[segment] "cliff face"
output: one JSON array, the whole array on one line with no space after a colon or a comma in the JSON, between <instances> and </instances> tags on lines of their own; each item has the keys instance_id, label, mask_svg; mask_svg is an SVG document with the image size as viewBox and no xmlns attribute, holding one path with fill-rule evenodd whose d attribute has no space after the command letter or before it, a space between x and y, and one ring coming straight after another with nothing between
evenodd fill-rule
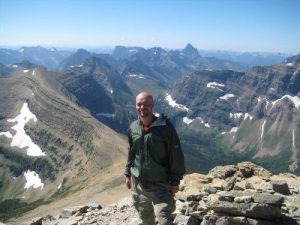
<instances>
[{"instance_id":1,"label":"cliff face","mask_svg":"<svg viewBox=\"0 0 300 225\"><path fill-rule=\"evenodd\" d=\"M181 184L181 191L175 196L176 200L176 210L174 213L174 224L179 225L224 225L228 224L251 225L295 225L300 223L300 178L291 174L284 174L274 175L266 169L249 162L243 162L236 165L219 166L214 168L206 175L194 173L185 176ZM115 204L107 206L103 208L98 204L95 203L83 206L79 206L62 209L60 217L49 215L34 219L30 224L94 224L103 225L112 224L135 225L139 224L139 219L129 196Z\"/></svg>"},{"instance_id":2,"label":"cliff face","mask_svg":"<svg viewBox=\"0 0 300 225\"><path fill-rule=\"evenodd\" d=\"M169 103L172 112L182 110L175 115L179 128L184 128L188 130L203 130L204 134L209 133L228 147L232 153L237 153L246 160L250 160L263 165L274 172L289 171L298 174L300 173L299 158L299 138L300 74L300 62L295 57L287 60L285 63L269 66L259 67L255 67L245 72L237 72L229 70L211 70L199 71L176 81L173 86L169 89L168 94L161 105ZM169 98L178 105L171 104ZM203 124L199 126L200 122Z\"/></svg>"},{"instance_id":3,"label":"cliff face","mask_svg":"<svg viewBox=\"0 0 300 225\"><path fill-rule=\"evenodd\" d=\"M1 93L0 98L0 206L0 219L9 217L11 211L17 214L15 210L21 207L25 211L47 202L56 200L70 193L84 189L90 182L95 180L97 175L105 173L104 170L125 160L126 149L127 143L124 138L94 118L87 112L75 104L72 100L75 96L70 93L56 80L57 74L41 68L24 68L20 67L8 76L0 78Z\"/></svg>"}]
</instances>

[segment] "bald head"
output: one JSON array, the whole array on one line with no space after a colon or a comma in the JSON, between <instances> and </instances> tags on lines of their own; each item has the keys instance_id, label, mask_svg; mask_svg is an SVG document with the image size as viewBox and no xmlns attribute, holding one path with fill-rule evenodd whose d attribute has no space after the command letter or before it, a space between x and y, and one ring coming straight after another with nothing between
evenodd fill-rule
<instances>
[{"instance_id":1,"label":"bald head","mask_svg":"<svg viewBox=\"0 0 300 225\"><path fill-rule=\"evenodd\" d=\"M145 99L147 99L153 102L154 104L153 97L149 92L143 91L144 92L140 92L136 97L136 101L138 99L144 98Z\"/></svg>"},{"instance_id":2,"label":"bald head","mask_svg":"<svg viewBox=\"0 0 300 225\"><path fill-rule=\"evenodd\" d=\"M151 94L147 92L140 92L136 97L136 109L140 116L140 117L145 118L152 118L152 110L154 106L154 103L153 98Z\"/></svg>"}]
</instances>

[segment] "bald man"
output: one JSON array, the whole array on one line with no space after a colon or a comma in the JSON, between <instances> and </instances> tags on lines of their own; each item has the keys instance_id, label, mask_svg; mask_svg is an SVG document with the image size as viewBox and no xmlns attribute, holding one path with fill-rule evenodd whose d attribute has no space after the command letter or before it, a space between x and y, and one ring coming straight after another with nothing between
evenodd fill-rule
<instances>
[{"instance_id":1,"label":"bald man","mask_svg":"<svg viewBox=\"0 0 300 225\"><path fill-rule=\"evenodd\" d=\"M160 225L173 225L171 214L175 209L175 202L173 196L179 189L179 184L185 171L184 159L178 136L173 126L167 118L163 115L156 117L153 113L154 102L151 94L147 92L141 92L136 97L136 109L139 116L137 120L132 123L128 131L129 148L128 155L128 159L125 170L125 183L127 188L132 190L134 204L144 225L155 225L157 220Z\"/></svg>"}]
</instances>

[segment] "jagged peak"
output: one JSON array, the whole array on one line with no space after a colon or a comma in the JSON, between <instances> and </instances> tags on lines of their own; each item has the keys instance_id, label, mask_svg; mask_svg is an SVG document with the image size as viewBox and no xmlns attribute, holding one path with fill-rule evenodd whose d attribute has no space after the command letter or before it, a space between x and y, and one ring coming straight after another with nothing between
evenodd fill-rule
<instances>
[{"instance_id":1,"label":"jagged peak","mask_svg":"<svg viewBox=\"0 0 300 225\"><path fill-rule=\"evenodd\" d=\"M84 49L79 49L73 54L92 54L90 52Z\"/></svg>"},{"instance_id":2,"label":"jagged peak","mask_svg":"<svg viewBox=\"0 0 300 225\"><path fill-rule=\"evenodd\" d=\"M198 52L197 48L193 47L189 42L184 49L183 48L182 52L188 55L197 56L199 56L199 52Z\"/></svg>"}]
</instances>

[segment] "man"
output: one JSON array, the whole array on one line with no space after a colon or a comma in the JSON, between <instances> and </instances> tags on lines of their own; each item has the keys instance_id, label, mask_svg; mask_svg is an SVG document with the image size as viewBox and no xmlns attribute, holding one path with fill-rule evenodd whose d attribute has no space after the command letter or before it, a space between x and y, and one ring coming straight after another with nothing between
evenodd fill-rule
<instances>
[{"instance_id":1,"label":"man","mask_svg":"<svg viewBox=\"0 0 300 225\"><path fill-rule=\"evenodd\" d=\"M168 119L163 115L156 117L153 113L154 104L152 95L147 92L142 92L136 96L136 109L140 118L131 124L128 132L129 144L128 160L125 170L125 183L128 189L132 190L134 204L144 225L155 225L155 216L158 221L159 225L172 225L171 213L175 210L175 202L173 196L179 189L179 184L185 172L184 158L176 131Z\"/></svg>"}]
</instances>

